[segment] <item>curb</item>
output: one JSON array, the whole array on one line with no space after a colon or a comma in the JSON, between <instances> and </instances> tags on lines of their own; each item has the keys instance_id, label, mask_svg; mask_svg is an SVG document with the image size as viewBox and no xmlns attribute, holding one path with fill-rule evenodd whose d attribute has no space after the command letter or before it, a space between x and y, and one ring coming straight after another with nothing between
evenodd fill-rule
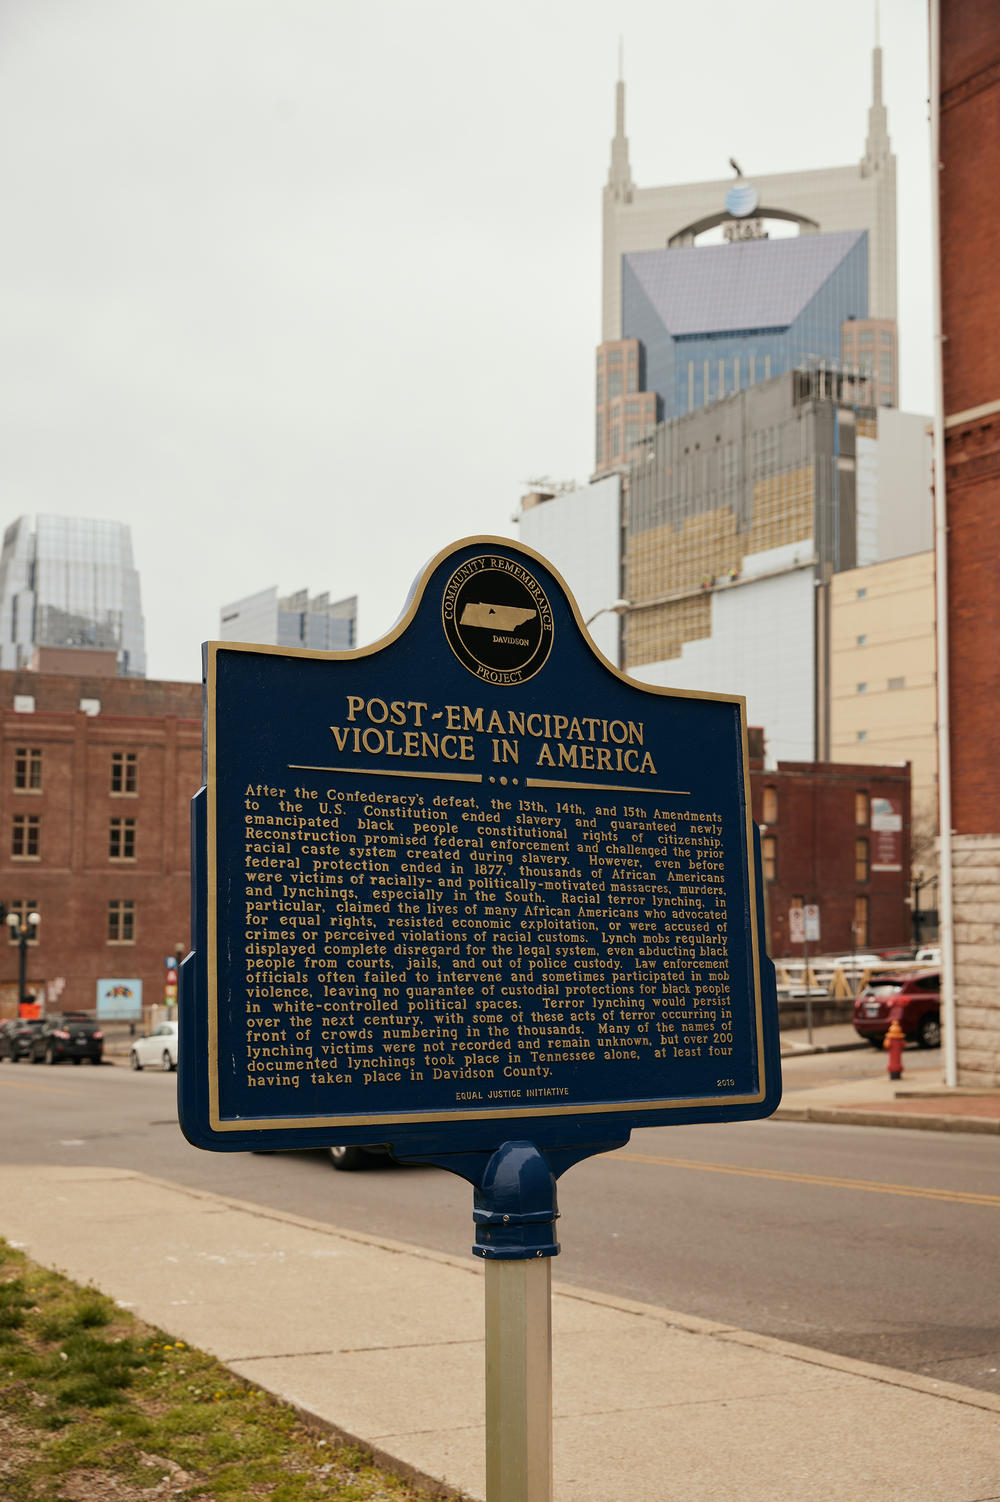
<instances>
[{"instance_id":1,"label":"curb","mask_svg":"<svg viewBox=\"0 0 1000 1502\"><path fill-rule=\"evenodd\" d=\"M859 1039L851 1042L836 1044L806 1044L801 1046L790 1044L784 1046L781 1053L782 1058L793 1058L825 1054L839 1053L866 1049L870 1046L863 1040Z\"/></svg>"},{"instance_id":2,"label":"curb","mask_svg":"<svg viewBox=\"0 0 1000 1502\"><path fill-rule=\"evenodd\" d=\"M771 1119L828 1124L885 1127L953 1133L1000 1135L1000 1119L932 1114L895 1113L890 1110L868 1110L845 1107L819 1106L778 1106Z\"/></svg>"}]
</instances>

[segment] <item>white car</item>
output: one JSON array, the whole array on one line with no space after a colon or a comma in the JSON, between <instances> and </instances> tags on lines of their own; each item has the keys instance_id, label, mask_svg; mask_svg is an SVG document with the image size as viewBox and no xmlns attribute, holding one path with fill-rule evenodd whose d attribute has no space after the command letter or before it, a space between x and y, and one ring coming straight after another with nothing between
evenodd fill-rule
<instances>
[{"instance_id":1,"label":"white car","mask_svg":"<svg viewBox=\"0 0 1000 1502\"><path fill-rule=\"evenodd\" d=\"M177 1064L178 1040L178 1022L169 1021L161 1024L149 1034L138 1039L132 1043L129 1056L131 1068L138 1071L146 1067L157 1067L166 1072L175 1071Z\"/></svg>"},{"instance_id":2,"label":"white car","mask_svg":"<svg viewBox=\"0 0 1000 1502\"><path fill-rule=\"evenodd\" d=\"M924 964L941 965L941 951L940 946L927 946L919 949L915 956L915 961Z\"/></svg>"},{"instance_id":3,"label":"white car","mask_svg":"<svg viewBox=\"0 0 1000 1502\"><path fill-rule=\"evenodd\" d=\"M816 966L829 967L834 969L863 970L873 966L878 966L886 964L878 954L859 951L854 953L830 957L820 956L813 962Z\"/></svg>"}]
</instances>

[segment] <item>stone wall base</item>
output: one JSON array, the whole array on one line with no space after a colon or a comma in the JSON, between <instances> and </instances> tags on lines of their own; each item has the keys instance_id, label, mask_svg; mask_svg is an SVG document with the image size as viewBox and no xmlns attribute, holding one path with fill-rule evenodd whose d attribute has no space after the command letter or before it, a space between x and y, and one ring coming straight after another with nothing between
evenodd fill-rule
<instances>
[{"instance_id":1,"label":"stone wall base","mask_svg":"<svg viewBox=\"0 0 1000 1502\"><path fill-rule=\"evenodd\" d=\"M953 836L953 873L958 1084L965 1086L1000 1087L1000 835Z\"/></svg>"}]
</instances>

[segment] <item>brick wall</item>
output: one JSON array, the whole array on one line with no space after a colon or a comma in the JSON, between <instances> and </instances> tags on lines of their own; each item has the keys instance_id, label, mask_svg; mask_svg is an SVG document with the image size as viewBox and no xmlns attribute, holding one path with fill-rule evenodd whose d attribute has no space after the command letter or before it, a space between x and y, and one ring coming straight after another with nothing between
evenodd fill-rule
<instances>
[{"instance_id":1,"label":"brick wall","mask_svg":"<svg viewBox=\"0 0 1000 1502\"><path fill-rule=\"evenodd\" d=\"M87 681L39 674L2 673L0 683L0 899L9 910L16 903L30 904L42 915L38 941L27 951L27 988L38 991L56 978L65 982L58 1006L94 1009L99 978L142 979L145 1003L163 1002L164 958L189 945L190 911L189 806L201 778L201 720L189 711L200 695L199 686L103 679L99 685L123 690L114 701L128 713L89 715L75 709L80 697L90 697ZM16 1010L19 951L0 934L0 1015L9 1016ZM112 791L112 758L116 752L135 755L135 792ZM115 941L109 929L110 903L132 902L135 928L131 939ZM114 858L111 853L111 820L134 820L134 857ZM15 821L21 816L37 818L38 854L14 855ZM8 707L25 678L35 689L36 704L71 703L72 708L19 713ZM40 772L40 787L17 787L18 753L34 753ZM186 704L189 714L157 713L158 705Z\"/></svg>"},{"instance_id":2,"label":"brick wall","mask_svg":"<svg viewBox=\"0 0 1000 1502\"><path fill-rule=\"evenodd\" d=\"M34 699L35 711L77 712L83 699L99 702L101 714L127 716L154 717L167 714L200 719L202 712L202 689L200 683L193 683L87 675L41 672L25 669L20 671L0 671L0 708L12 710L15 696Z\"/></svg>"},{"instance_id":3,"label":"brick wall","mask_svg":"<svg viewBox=\"0 0 1000 1502\"><path fill-rule=\"evenodd\" d=\"M949 695L958 1061L958 1082L1000 1085L1000 1003L996 983L1000 970L1000 515L1000 410L971 415L973 409L1000 406L1000 283L996 270L1000 219L995 188L1000 166L1000 12L994 0L941 0L940 190L946 491L948 518Z\"/></svg>"},{"instance_id":4,"label":"brick wall","mask_svg":"<svg viewBox=\"0 0 1000 1502\"><path fill-rule=\"evenodd\" d=\"M775 839L775 875L766 884L770 954L781 957L794 952L788 938L788 911L794 897L819 905L821 925L820 951L848 952L857 947L884 949L912 942L911 919L906 900L909 890L911 805L909 767L779 762L776 769L751 768L752 815L762 827L762 837ZM900 811L902 826L895 848L898 853L898 870L871 869L880 864L896 864L895 851L890 862L879 861L879 832L872 828L871 815L875 799L885 799ZM867 899L868 933L857 937L852 929L858 898ZM867 842L868 878L860 880L856 863L858 841Z\"/></svg>"}]
</instances>

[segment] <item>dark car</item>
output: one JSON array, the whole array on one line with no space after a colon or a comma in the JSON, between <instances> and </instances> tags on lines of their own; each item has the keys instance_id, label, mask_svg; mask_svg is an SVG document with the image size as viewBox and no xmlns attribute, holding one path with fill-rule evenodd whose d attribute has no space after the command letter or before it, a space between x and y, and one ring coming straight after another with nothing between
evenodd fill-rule
<instances>
[{"instance_id":1,"label":"dark car","mask_svg":"<svg viewBox=\"0 0 1000 1502\"><path fill-rule=\"evenodd\" d=\"M0 1060L7 1059L15 1063L30 1055L33 1035L42 1027L39 1019L18 1018L4 1022L0 1027Z\"/></svg>"},{"instance_id":2,"label":"dark car","mask_svg":"<svg viewBox=\"0 0 1000 1502\"><path fill-rule=\"evenodd\" d=\"M898 962L904 961L908 962L915 960L917 953L917 945L904 945L880 951L880 956L883 960Z\"/></svg>"},{"instance_id":3,"label":"dark car","mask_svg":"<svg viewBox=\"0 0 1000 1502\"><path fill-rule=\"evenodd\" d=\"M940 1046L940 970L920 970L878 975L859 994L854 1003L853 1024L857 1033L875 1046L881 1046L892 1019L897 1016L907 1039L916 1041L921 1047L930 1048Z\"/></svg>"},{"instance_id":4,"label":"dark car","mask_svg":"<svg viewBox=\"0 0 1000 1502\"><path fill-rule=\"evenodd\" d=\"M102 1062L104 1041L103 1032L93 1016L84 1012L66 1012L45 1017L31 1040L31 1063L47 1062L53 1065L69 1058L77 1065L86 1057L96 1066Z\"/></svg>"}]
</instances>

